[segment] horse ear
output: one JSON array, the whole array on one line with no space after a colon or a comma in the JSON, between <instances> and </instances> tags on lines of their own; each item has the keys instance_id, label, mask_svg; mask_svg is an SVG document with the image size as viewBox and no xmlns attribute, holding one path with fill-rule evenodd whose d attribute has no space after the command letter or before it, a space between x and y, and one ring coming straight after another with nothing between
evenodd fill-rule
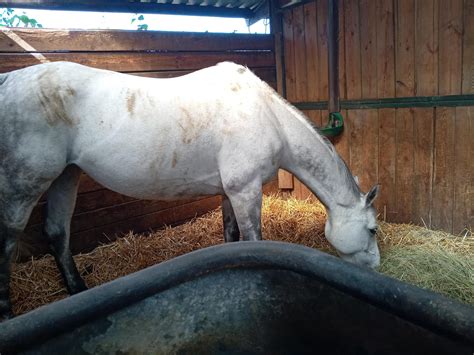
<instances>
[{"instance_id":1,"label":"horse ear","mask_svg":"<svg viewBox=\"0 0 474 355\"><path fill-rule=\"evenodd\" d=\"M366 194L365 198L366 202L366 206L368 206L372 205L379 192L380 186L381 185L377 184L376 185L372 187L372 189Z\"/></svg>"},{"instance_id":2,"label":"horse ear","mask_svg":"<svg viewBox=\"0 0 474 355\"><path fill-rule=\"evenodd\" d=\"M360 187L359 179L358 176L353 176L354 179L358 187L359 186Z\"/></svg>"}]
</instances>

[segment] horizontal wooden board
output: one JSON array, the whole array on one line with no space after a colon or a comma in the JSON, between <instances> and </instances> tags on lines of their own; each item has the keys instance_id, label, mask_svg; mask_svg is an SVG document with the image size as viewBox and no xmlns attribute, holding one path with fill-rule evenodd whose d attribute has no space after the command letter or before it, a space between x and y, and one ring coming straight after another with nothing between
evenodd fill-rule
<instances>
[{"instance_id":1,"label":"horizontal wooden board","mask_svg":"<svg viewBox=\"0 0 474 355\"><path fill-rule=\"evenodd\" d=\"M39 52L63 51L200 51L269 50L273 50L273 35L201 33L194 33L147 31L101 30L65 30L43 29L18 29L12 31L18 36ZM27 51L4 33L0 32L0 52L25 52Z\"/></svg>"},{"instance_id":2,"label":"horizontal wooden board","mask_svg":"<svg viewBox=\"0 0 474 355\"><path fill-rule=\"evenodd\" d=\"M156 71L134 72L126 72L129 74L139 76L157 78L171 78L180 76L188 74L194 71L192 70L181 70L179 71L174 70L170 71ZM261 68L250 68L253 72L255 74L261 79L266 82L274 88L276 88L276 72L275 67L265 67Z\"/></svg>"},{"instance_id":3,"label":"horizontal wooden board","mask_svg":"<svg viewBox=\"0 0 474 355\"><path fill-rule=\"evenodd\" d=\"M93 211L99 209L103 209L107 207L125 204L137 200L133 198L123 195L117 193L103 188L103 189L80 194L77 197L74 215L83 214L89 211ZM46 202L42 201L34 208L29 220L28 227L42 222L44 210Z\"/></svg>"},{"instance_id":4,"label":"horizontal wooden board","mask_svg":"<svg viewBox=\"0 0 474 355\"><path fill-rule=\"evenodd\" d=\"M122 72L143 71L182 70L195 70L214 65L220 62L227 61L233 62L253 68L271 67L275 65L273 53L266 52L258 53L251 52L247 53L226 53L212 52L200 53L139 53L118 52L114 53L51 53L44 55L47 59L53 62L60 61L70 61L97 68ZM30 54L6 54L0 54L0 72L6 72L37 64L39 64L38 60Z\"/></svg>"},{"instance_id":5,"label":"horizontal wooden board","mask_svg":"<svg viewBox=\"0 0 474 355\"><path fill-rule=\"evenodd\" d=\"M221 196L214 196L169 209L159 211L148 214L130 218L107 226L74 234L71 237L71 249L74 254L91 250L101 243L106 243L114 240L131 230L136 233L150 231L168 225L176 225L190 219L201 215L219 206L221 202Z\"/></svg>"}]
</instances>

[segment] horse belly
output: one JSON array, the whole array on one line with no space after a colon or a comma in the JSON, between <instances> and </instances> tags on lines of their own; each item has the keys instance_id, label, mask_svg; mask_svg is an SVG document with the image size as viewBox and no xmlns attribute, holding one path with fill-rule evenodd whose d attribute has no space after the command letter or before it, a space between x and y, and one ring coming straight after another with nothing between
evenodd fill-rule
<instances>
[{"instance_id":1,"label":"horse belly","mask_svg":"<svg viewBox=\"0 0 474 355\"><path fill-rule=\"evenodd\" d=\"M103 157L97 156L88 161L87 156L76 163L90 176L99 183L112 190L133 197L143 199L154 199L169 200L192 197L221 194L223 190L218 168L212 156L198 156L201 154L180 154L171 149L160 154L145 158L132 152L120 155L113 152L110 155L106 153Z\"/></svg>"}]
</instances>

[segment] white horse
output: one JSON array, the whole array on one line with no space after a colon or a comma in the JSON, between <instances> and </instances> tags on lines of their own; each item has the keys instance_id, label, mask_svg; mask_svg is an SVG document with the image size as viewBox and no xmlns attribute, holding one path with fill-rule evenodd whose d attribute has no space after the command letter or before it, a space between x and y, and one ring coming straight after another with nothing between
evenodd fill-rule
<instances>
[{"instance_id":1,"label":"white horse","mask_svg":"<svg viewBox=\"0 0 474 355\"><path fill-rule=\"evenodd\" d=\"M34 205L48 188L47 213L44 230L69 292L76 293L87 288L76 268L69 249L70 220L73 212L81 169L107 188L132 197L147 199L169 199L218 194L223 196L224 239L229 241L261 239L261 216L262 184L269 180L281 168L291 172L316 194L329 211L325 230L327 238L344 260L374 268L379 265L379 253L375 237L376 215L372 203L378 192L377 185L367 194L362 194L352 175L329 141L322 137L304 116L246 68L232 63L224 63L174 79L154 79L131 76L65 62L57 62L34 66L0 75L0 318L11 316L8 293L10 257L18 234L24 229Z\"/></svg>"}]
</instances>

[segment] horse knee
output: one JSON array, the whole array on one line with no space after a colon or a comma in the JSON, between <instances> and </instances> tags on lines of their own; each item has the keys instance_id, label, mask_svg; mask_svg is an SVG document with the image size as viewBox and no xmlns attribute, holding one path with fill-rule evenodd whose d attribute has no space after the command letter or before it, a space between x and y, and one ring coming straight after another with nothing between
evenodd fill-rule
<instances>
[{"instance_id":1,"label":"horse knee","mask_svg":"<svg viewBox=\"0 0 474 355\"><path fill-rule=\"evenodd\" d=\"M261 190L258 190L249 190L236 194L229 194L229 198L233 208L237 225L244 241L262 240L261 227L261 211L262 195Z\"/></svg>"},{"instance_id":2,"label":"horse knee","mask_svg":"<svg viewBox=\"0 0 474 355\"><path fill-rule=\"evenodd\" d=\"M69 243L66 230L62 226L46 221L43 230L43 234L45 235L53 254L59 256L63 254L69 250Z\"/></svg>"}]
</instances>

